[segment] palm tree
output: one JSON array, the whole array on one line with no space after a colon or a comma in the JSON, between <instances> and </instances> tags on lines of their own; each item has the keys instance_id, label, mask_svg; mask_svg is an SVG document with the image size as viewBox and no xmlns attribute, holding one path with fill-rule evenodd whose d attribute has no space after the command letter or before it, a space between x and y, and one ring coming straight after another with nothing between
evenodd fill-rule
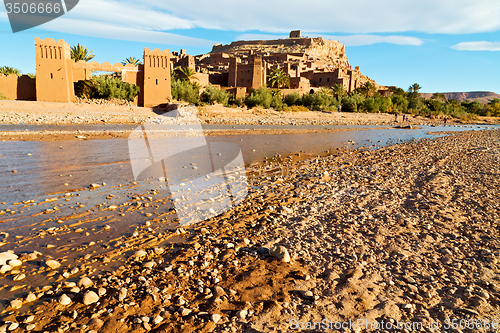
<instances>
[{"instance_id":1,"label":"palm tree","mask_svg":"<svg viewBox=\"0 0 500 333\"><path fill-rule=\"evenodd\" d=\"M191 80L197 80L199 79L195 76L196 74L195 70L189 67L181 67L177 68L180 72L182 76L181 79L181 80L185 80L189 82L191 82Z\"/></svg>"},{"instance_id":2,"label":"palm tree","mask_svg":"<svg viewBox=\"0 0 500 333\"><path fill-rule=\"evenodd\" d=\"M94 54L85 47L82 45L78 44L71 47L71 51L70 55L72 59L76 62L82 60L86 61L86 62L94 58L95 56Z\"/></svg>"},{"instance_id":3,"label":"palm tree","mask_svg":"<svg viewBox=\"0 0 500 333\"><path fill-rule=\"evenodd\" d=\"M131 64L135 66L138 66L141 62L141 60L132 56L125 59L121 63L124 65Z\"/></svg>"},{"instance_id":4,"label":"palm tree","mask_svg":"<svg viewBox=\"0 0 500 333\"><path fill-rule=\"evenodd\" d=\"M277 67L277 68L273 69L269 75L267 77L267 82L268 86L272 87L281 88L289 87L290 81L289 82L289 77L283 70L283 69Z\"/></svg>"},{"instance_id":5,"label":"palm tree","mask_svg":"<svg viewBox=\"0 0 500 333\"><path fill-rule=\"evenodd\" d=\"M4 67L0 67L0 74L8 75L13 74L14 74L20 77L21 73L19 69L8 66L2 66Z\"/></svg>"},{"instance_id":6,"label":"palm tree","mask_svg":"<svg viewBox=\"0 0 500 333\"><path fill-rule=\"evenodd\" d=\"M409 85L408 92L411 93L419 93L419 92L422 87L417 83L415 83L410 86Z\"/></svg>"},{"instance_id":7,"label":"palm tree","mask_svg":"<svg viewBox=\"0 0 500 333\"><path fill-rule=\"evenodd\" d=\"M343 96L345 93L344 86L340 84L336 83L332 88L332 92L334 96L338 98Z\"/></svg>"}]
</instances>

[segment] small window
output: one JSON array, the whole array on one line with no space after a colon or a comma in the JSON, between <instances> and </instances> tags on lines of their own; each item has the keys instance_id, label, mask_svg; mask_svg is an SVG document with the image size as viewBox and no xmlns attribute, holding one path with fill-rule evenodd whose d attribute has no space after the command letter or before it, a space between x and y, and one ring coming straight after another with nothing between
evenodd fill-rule
<instances>
[{"instance_id":1,"label":"small window","mask_svg":"<svg viewBox=\"0 0 500 333\"><path fill-rule=\"evenodd\" d=\"M50 76L52 80L53 78L53 73L50 73Z\"/></svg>"},{"instance_id":2,"label":"small window","mask_svg":"<svg viewBox=\"0 0 500 333\"><path fill-rule=\"evenodd\" d=\"M327 78L327 82L330 82L330 78Z\"/></svg>"},{"instance_id":3,"label":"small window","mask_svg":"<svg viewBox=\"0 0 500 333\"><path fill-rule=\"evenodd\" d=\"M319 82L322 82L322 78L319 78Z\"/></svg>"},{"instance_id":4,"label":"small window","mask_svg":"<svg viewBox=\"0 0 500 333\"><path fill-rule=\"evenodd\" d=\"M158 79L156 79L156 85L158 85Z\"/></svg>"}]
</instances>

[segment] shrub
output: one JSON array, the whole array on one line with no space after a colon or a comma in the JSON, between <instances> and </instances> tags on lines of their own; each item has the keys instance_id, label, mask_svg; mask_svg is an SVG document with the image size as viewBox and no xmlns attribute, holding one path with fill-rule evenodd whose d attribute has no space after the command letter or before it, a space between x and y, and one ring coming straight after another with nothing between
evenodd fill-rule
<instances>
[{"instance_id":1,"label":"shrub","mask_svg":"<svg viewBox=\"0 0 500 333\"><path fill-rule=\"evenodd\" d=\"M79 97L79 98L90 99L95 97L97 92L97 82L94 80L86 80L84 81L79 81L74 84L75 95Z\"/></svg>"},{"instance_id":2,"label":"shrub","mask_svg":"<svg viewBox=\"0 0 500 333\"><path fill-rule=\"evenodd\" d=\"M196 83L191 83L187 81L177 80L171 80L171 92L173 100L181 100L187 102L191 104L200 104L199 91L199 85Z\"/></svg>"},{"instance_id":3,"label":"shrub","mask_svg":"<svg viewBox=\"0 0 500 333\"><path fill-rule=\"evenodd\" d=\"M266 86L262 86L257 89L258 90L252 89L249 95L245 98L244 103L246 105L250 108L257 106L260 106L264 108L274 108L278 110L282 110L283 106L283 99L280 91L276 90L270 91Z\"/></svg>"},{"instance_id":4,"label":"shrub","mask_svg":"<svg viewBox=\"0 0 500 333\"><path fill-rule=\"evenodd\" d=\"M113 99L113 98L131 101L133 101L140 91L140 88L134 85L124 82L120 78L116 78L107 76L99 76L92 79L96 82L96 87L95 98Z\"/></svg>"},{"instance_id":5,"label":"shrub","mask_svg":"<svg viewBox=\"0 0 500 333\"><path fill-rule=\"evenodd\" d=\"M216 88L211 85L210 84L202 94L201 97L201 101L204 102L208 103L213 104L217 103L222 105L227 106L231 97L231 94L224 90Z\"/></svg>"},{"instance_id":6,"label":"shrub","mask_svg":"<svg viewBox=\"0 0 500 333\"><path fill-rule=\"evenodd\" d=\"M322 91L317 93L307 94L302 95L302 104L312 110L320 111L327 110L335 110L338 105L337 99L330 95Z\"/></svg>"},{"instance_id":7,"label":"shrub","mask_svg":"<svg viewBox=\"0 0 500 333\"><path fill-rule=\"evenodd\" d=\"M284 99L285 104L289 106L298 105L302 105L302 99L299 93L298 92L294 92L294 93L287 95Z\"/></svg>"}]
</instances>

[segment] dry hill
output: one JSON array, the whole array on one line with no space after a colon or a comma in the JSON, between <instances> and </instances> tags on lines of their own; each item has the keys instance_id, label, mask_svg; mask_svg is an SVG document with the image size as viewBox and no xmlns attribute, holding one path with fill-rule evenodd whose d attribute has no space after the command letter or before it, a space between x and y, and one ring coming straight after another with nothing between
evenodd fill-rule
<instances>
[{"instance_id":1,"label":"dry hill","mask_svg":"<svg viewBox=\"0 0 500 333\"><path fill-rule=\"evenodd\" d=\"M476 101L480 102L484 104L489 102L494 99L500 99L500 94L492 92L482 91L476 91L474 92L449 92L443 93L447 99L455 99L461 102L467 100L472 101ZM431 93L423 93L420 95L424 98L431 98L433 94Z\"/></svg>"}]
</instances>

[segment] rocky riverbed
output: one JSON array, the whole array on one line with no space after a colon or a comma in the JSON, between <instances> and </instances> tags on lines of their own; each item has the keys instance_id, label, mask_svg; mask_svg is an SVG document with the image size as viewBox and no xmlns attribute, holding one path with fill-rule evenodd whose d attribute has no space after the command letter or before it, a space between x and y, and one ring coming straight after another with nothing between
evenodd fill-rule
<instances>
[{"instance_id":1,"label":"rocky riverbed","mask_svg":"<svg viewBox=\"0 0 500 333\"><path fill-rule=\"evenodd\" d=\"M459 320L455 332L468 331L482 323L480 331L492 331L484 326L500 321L499 220L500 130L462 133L392 146L373 151L360 151L299 161L280 157L249 168L250 193L244 202L225 214L186 228L166 229L165 224L173 211L155 189L137 189L135 194L109 205L104 202L71 216L81 223L67 225L64 220L46 219L46 225L61 225L45 231L44 236L62 237L66 233L100 234L110 227L86 227L81 222L90 210L102 212L110 224L129 214L143 215L142 223L136 226L133 233L105 242L93 240L82 247L88 251L70 260L54 251L49 256L41 251L32 252L16 250L0 253L1 278L12 293L22 291L23 295L5 300L0 331L75 332L287 332L300 328L307 332L319 331L319 323L327 323L337 332L334 323L362 320L366 323L422 323L425 331L432 323ZM21 240L12 235L1 235L5 249ZM45 285L31 286L24 281L37 276L47 279ZM368 327L362 325L342 331L360 331ZM184 242L172 242L173 237L183 237Z\"/></svg>"}]
</instances>

